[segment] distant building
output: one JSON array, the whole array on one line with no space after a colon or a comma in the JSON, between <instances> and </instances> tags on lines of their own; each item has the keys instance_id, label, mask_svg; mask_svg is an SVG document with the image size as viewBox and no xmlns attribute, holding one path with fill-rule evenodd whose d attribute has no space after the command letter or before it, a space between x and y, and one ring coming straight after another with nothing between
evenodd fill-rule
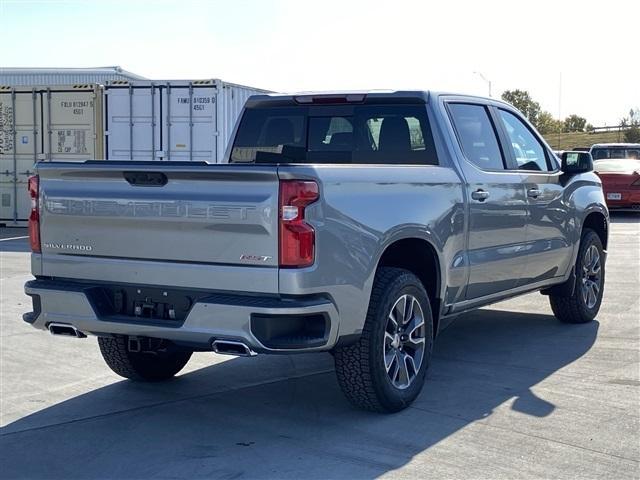
<instances>
[{"instance_id":1,"label":"distant building","mask_svg":"<svg viewBox=\"0 0 640 480\"><path fill-rule=\"evenodd\" d=\"M118 66L111 67L85 68L8 68L0 67L0 85L17 86L37 86L78 84L91 83L99 83L103 84L111 80L146 80L146 78L127 71Z\"/></svg>"}]
</instances>

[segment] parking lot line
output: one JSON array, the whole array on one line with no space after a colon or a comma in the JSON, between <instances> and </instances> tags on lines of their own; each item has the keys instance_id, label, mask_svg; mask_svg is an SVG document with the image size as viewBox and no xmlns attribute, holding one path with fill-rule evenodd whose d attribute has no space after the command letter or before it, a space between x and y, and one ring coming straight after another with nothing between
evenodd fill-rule
<instances>
[{"instance_id":1,"label":"parking lot line","mask_svg":"<svg viewBox=\"0 0 640 480\"><path fill-rule=\"evenodd\" d=\"M16 240L28 238L28 236L17 236L19 237L14 237L4 238L0 239L0 242L5 241Z\"/></svg>"}]
</instances>

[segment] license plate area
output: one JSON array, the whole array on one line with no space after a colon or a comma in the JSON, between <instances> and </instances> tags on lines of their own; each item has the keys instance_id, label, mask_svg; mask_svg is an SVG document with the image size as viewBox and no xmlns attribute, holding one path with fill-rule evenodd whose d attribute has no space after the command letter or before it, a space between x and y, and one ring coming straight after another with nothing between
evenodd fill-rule
<instances>
[{"instance_id":1,"label":"license plate area","mask_svg":"<svg viewBox=\"0 0 640 480\"><path fill-rule=\"evenodd\" d=\"M100 318L113 321L122 320L148 322L179 326L183 323L194 303L201 297L206 297L206 294L198 295L189 294L184 291L150 287L120 286L106 286L102 287L93 287L86 292Z\"/></svg>"},{"instance_id":2,"label":"license plate area","mask_svg":"<svg viewBox=\"0 0 640 480\"><path fill-rule=\"evenodd\" d=\"M609 200L621 200L622 198L622 194L620 193L607 193L606 197L608 201Z\"/></svg>"}]
</instances>

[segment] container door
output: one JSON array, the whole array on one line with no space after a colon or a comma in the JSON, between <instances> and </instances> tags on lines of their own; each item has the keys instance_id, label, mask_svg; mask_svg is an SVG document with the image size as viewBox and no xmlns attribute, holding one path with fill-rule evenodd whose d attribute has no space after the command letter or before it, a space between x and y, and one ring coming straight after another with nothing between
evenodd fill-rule
<instances>
[{"instance_id":1,"label":"container door","mask_svg":"<svg viewBox=\"0 0 640 480\"><path fill-rule=\"evenodd\" d=\"M27 178L34 174L34 163L43 158L42 129L42 98L40 93L29 92L16 92L14 97L10 92L0 94L0 219L5 223L27 220L30 209L30 201L27 190Z\"/></svg>"},{"instance_id":2,"label":"container door","mask_svg":"<svg viewBox=\"0 0 640 480\"><path fill-rule=\"evenodd\" d=\"M156 86L106 86L105 127L106 135L105 140L106 160L163 160L162 141L160 88Z\"/></svg>"},{"instance_id":3,"label":"container door","mask_svg":"<svg viewBox=\"0 0 640 480\"><path fill-rule=\"evenodd\" d=\"M216 104L217 98L215 86L170 86L163 89L163 107L165 114L163 125L163 137L167 160L182 161L199 161L216 162L217 135L216 122Z\"/></svg>"},{"instance_id":4,"label":"container door","mask_svg":"<svg viewBox=\"0 0 640 480\"><path fill-rule=\"evenodd\" d=\"M96 94L92 91L67 91L46 91L42 93L44 100L44 147L47 161L81 161L99 159L97 149L96 100Z\"/></svg>"}]
</instances>

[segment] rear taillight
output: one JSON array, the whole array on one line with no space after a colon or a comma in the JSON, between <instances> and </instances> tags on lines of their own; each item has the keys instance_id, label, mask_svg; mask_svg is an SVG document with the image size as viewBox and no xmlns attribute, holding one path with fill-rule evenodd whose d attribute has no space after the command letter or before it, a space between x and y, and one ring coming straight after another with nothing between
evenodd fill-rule
<instances>
[{"instance_id":1,"label":"rear taillight","mask_svg":"<svg viewBox=\"0 0 640 480\"><path fill-rule=\"evenodd\" d=\"M315 259L315 232L312 226L305 221L305 207L317 200L319 196L318 185L313 181L289 180L281 180L280 184L279 199L279 263L281 267L306 267L312 265Z\"/></svg>"},{"instance_id":2,"label":"rear taillight","mask_svg":"<svg viewBox=\"0 0 640 480\"><path fill-rule=\"evenodd\" d=\"M639 177L631 184L633 186L640 187L640 172L635 172L635 176Z\"/></svg>"},{"instance_id":3,"label":"rear taillight","mask_svg":"<svg viewBox=\"0 0 640 480\"><path fill-rule=\"evenodd\" d=\"M39 217L39 177L35 175L28 178L28 189L31 201L31 209L28 224L28 228L31 250L35 253L40 253L41 251Z\"/></svg>"}]
</instances>

